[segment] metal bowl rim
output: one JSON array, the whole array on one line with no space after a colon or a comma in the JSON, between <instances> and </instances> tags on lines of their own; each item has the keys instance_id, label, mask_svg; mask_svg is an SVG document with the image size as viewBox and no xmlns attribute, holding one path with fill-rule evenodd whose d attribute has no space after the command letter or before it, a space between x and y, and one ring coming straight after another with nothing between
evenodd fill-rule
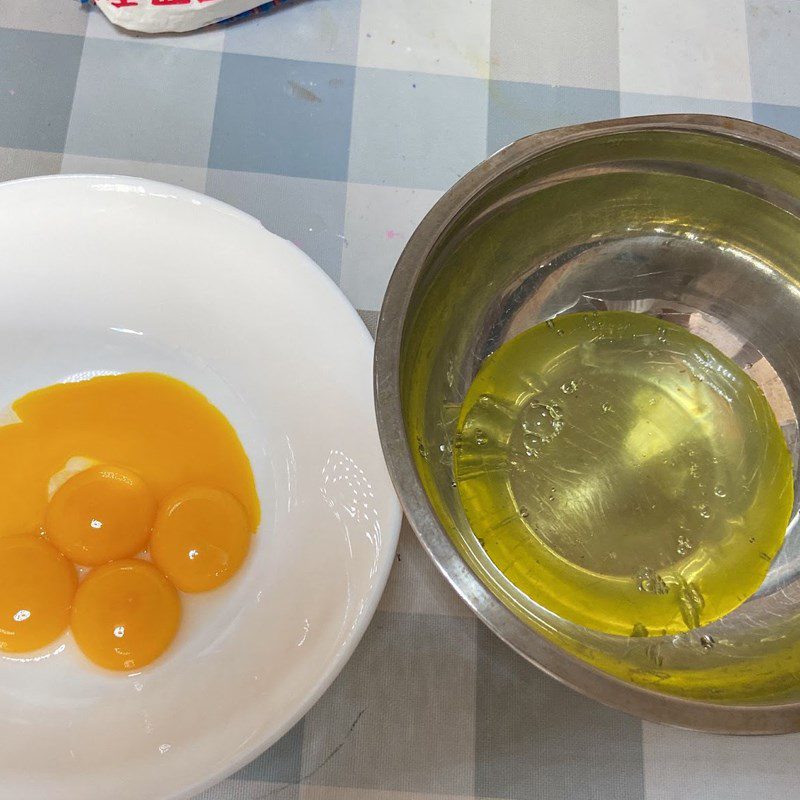
<instances>
[{"instance_id":1,"label":"metal bowl rim","mask_svg":"<svg viewBox=\"0 0 800 800\"><path fill-rule=\"evenodd\" d=\"M516 652L554 678L582 694L617 709L649 720L707 732L738 734L773 734L800 731L800 702L758 705L723 705L664 694L618 679L566 652L529 627L492 594L466 564L438 520L419 479L407 441L400 397L400 358L402 337L414 288L430 253L453 221L487 186L523 163L563 145L611 133L661 130L676 132L698 132L736 140L800 163L800 139L748 121L712 115L676 114L615 119L555 129L527 136L499 150L464 176L440 198L415 230L399 259L390 280L380 312L375 347L374 375L376 411L380 436L389 471L404 510L417 537L444 577L484 624Z\"/></svg>"}]
</instances>

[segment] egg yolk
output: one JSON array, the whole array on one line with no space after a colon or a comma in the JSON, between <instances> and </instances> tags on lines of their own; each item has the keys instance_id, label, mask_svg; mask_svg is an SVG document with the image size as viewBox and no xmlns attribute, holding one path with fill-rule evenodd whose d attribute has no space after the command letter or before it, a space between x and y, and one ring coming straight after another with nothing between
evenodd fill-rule
<instances>
[{"instance_id":1,"label":"egg yolk","mask_svg":"<svg viewBox=\"0 0 800 800\"><path fill-rule=\"evenodd\" d=\"M124 559L94 569L80 585L74 599L71 617L71 627L75 640L84 654L97 665L112 670L134 670L149 664L165 651L174 638L179 626L181 611L179 596L175 588L152 564L137 559Z\"/></svg>"},{"instance_id":2,"label":"egg yolk","mask_svg":"<svg viewBox=\"0 0 800 800\"><path fill-rule=\"evenodd\" d=\"M212 486L232 493L245 508L252 532L258 528L260 511L251 465L234 428L223 414L207 398L186 383L162 374L145 372L102 376L44 387L15 400L10 409L17 421L0 425L0 537L42 529L49 501L49 482L71 459L80 458L97 464L118 465L134 472L146 484L158 504L180 486L197 485Z\"/></svg>"},{"instance_id":3,"label":"egg yolk","mask_svg":"<svg viewBox=\"0 0 800 800\"><path fill-rule=\"evenodd\" d=\"M153 560L177 587L184 592L201 592L213 589L225 582L238 570L247 554L250 545L251 533L244 507L229 493L209 487L193 486L178 491L166 499L159 510L153 530L150 551Z\"/></svg>"},{"instance_id":4,"label":"egg yolk","mask_svg":"<svg viewBox=\"0 0 800 800\"><path fill-rule=\"evenodd\" d=\"M47 510L45 528L48 539L65 555L75 563L85 565L98 565L115 559L132 556L143 550L147 544L156 510L155 501L143 480L134 472L119 467L97 466L78 473L63 484L54 495Z\"/></svg>"},{"instance_id":5,"label":"egg yolk","mask_svg":"<svg viewBox=\"0 0 800 800\"><path fill-rule=\"evenodd\" d=\"M50 643L64 631L70 620L70 608L78 583L76 571L70 562L40 536L31 533L0 538L0 652L22 652L37 649Z\"/></svg>"},{"instance_id":6,"label":"egg yolk","mask_svg":"<svg viewBox=\"0 0 800 800\"><path fill-rule=\"evenodd\" d=\"M36 649L56 638L70 624L80 649L95 663L113 670L139 669L157 657L170 644L180 622L180 604L176 587L193 592L210 590L228 580L241 566L260 521L260 506L250 462L233 426L205 396L182 381L157 373L86 376L29 392L0 411L0 651L19 652ZM95 568L78 587L75 564ZM150 548L157 565L131 558ZM157 519L158 535L152 539Z\"/></svg>"}]
</instances>

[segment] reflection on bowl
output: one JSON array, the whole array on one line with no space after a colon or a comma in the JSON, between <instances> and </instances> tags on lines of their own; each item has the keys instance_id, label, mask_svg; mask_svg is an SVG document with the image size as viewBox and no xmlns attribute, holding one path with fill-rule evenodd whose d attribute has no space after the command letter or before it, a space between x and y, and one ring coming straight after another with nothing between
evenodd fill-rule
<instances>
[{"instance_id":1,"label":"reflection on bowl","mask_svg":"<svg viewBox=\"0 0 800 800\"><path fill-rule=\"evenodd\" d=\"M405 509L421 540L447 578L489 627L528 659L585 694L641 716L690 727L737 733L800 730L800 541L796 532L797 498L784 545L759 592L722 619L679 635L626 637L600 633L565 620L519 591L488 559L467 522L453 478L451 445L461 402L483 359L515 335L546 319L574 311L627 310L655 315L701 336L743 367L760 385L776 413L796 468L799 450L796 407L800 401L800 141L751 123L715 117L684 115L617 120L546 132L516 142L476 168L444 196L420 225L398 263L381 314L376 351L376 395L384 449Z\"/></svg>"}]
</instances>

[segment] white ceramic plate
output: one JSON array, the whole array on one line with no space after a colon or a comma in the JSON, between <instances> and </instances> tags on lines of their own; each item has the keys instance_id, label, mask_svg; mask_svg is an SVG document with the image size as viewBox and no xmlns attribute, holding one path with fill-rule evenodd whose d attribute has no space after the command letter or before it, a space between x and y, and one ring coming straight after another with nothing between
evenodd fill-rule
<instances>
[{"instance_id":1,"label":"white ceramic plate","mask_svg":"<svg viewBox=\"0 0 800 800\"><path fill-rule=\"evenodd\" d=\"M401 515L380 453L372 396L372 342L361 321L332 281L296 247L268 232L252 217L207 197L178 188L137 179L102 176L66 176L0 184L0 408L31 389L76 376L142 370L163 371L195 386L223 411L236 428L251 460L264 518L245 567L229 585L205 595L184 596L184 621L174 646L158 661L136 675L106 673L82 657L68 633L48 649L25 657L0 656L0 798L131 800L189 797L248 762L287 731L327 688L353 651L373 613L393 560Z\"/></svg>"}]
</instances>

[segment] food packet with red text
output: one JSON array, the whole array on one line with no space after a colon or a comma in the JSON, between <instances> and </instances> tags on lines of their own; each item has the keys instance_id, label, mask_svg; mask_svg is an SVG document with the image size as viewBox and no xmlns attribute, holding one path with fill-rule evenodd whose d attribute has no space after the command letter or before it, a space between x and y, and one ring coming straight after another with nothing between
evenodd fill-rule
<instances>
[{"instance_id":1,"label":"food packet with red text","mask_svg":"<svg viewBox=\"0 0 800 800\"><path fill-rule=\"evenodd\" d=\"M93 0L94 4L116 25L130 30L151 33L176 32L185 32L252 13L263 13L289 0L272 0L268 2L261 0Z\"/></svg>"}]
</instances>

